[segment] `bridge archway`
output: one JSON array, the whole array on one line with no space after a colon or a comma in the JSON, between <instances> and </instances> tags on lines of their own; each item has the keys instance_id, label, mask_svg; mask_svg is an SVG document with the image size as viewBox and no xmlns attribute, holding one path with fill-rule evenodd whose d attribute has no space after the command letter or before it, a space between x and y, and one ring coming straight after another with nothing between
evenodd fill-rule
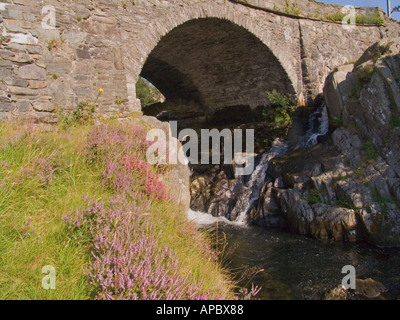
<instances>
[{"instance_id":1,"label":"bridge archway","mask_svg":"<svg viewBox=\"0 0 400 320\"><path fill-rule=\"evenodd\" d=\"M217 110L225 107L243 105L254 107L268 104L266 92L274 90L295 95L295 91L287 73L277 58L268 47L254 35L246 29L227 20L215 18L202 18L188 21L175 28L163 37L147 58L142 70L141 75L155 85L163 94L167 100L181 100L192 101L211 110Z\"/></svg>"},{"instance_id":2,"label":"bridge archway","mask_svg":"<svg viewBox=\"0 0 400 320\"><path fill-rule=\"evenodd\" d=\"M297 95L287 73L276 56L260 39L244 28L225 19L211 18L202 18L188 21L177 27L164 36L148 56L141 72L142 76L154 84L163 94L167 100L180 100L191 101L213 111L227 107L243 105L253 107L268 105L266 92L274 90L294 96Z\"/></svg>"}]
</instances>

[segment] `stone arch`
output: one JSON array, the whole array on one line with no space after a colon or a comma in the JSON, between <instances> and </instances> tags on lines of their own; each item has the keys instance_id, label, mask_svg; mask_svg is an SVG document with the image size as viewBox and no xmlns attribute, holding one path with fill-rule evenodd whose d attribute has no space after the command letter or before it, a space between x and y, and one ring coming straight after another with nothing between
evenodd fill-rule
<instances>
[{"instance_id":1,"label":"stone arch","mask_svg":"<svg viewBox=\"0 0 400 320\"><path fill-rule=\"evenodd\" d=\"M179 48L177 41L172 46L174 35L186 39L196 27L203 28L208 24L213 26L218 25L222 30L230 27L231 34L238 32L237 40L242 40L242 45L248 41L249 46L237 52L237 56L242 54L242 62L245 61L247 67L251 67L251 63L246 62L247 55L243 54L244 49L252 48L249 44L256 44L260 49L259 56L253 54L252 58L258 60L253 63L254 70L268 70L267 66L275 68L269 75L275 75L268 80L275 83L275 88L290 92L297 100L302 93L302 83L296 71L295 59L286 55L293 50L285 50L286 44L278 45L274 40L272 35L275 31L267 29L257 20L253 21L249 8L235 6L228 3L221 5L211 5L207 3L199 3L189 6L185 6L174 12L166 13L161 19L142 26L136 33L140 34L140 42L136 46L136 61L125 61L128 89L130 93L131 104L135 105L135 110L141 110L136 99L135 84L141 74L154 83L168 98L173 92L172 87L176 88L178 93L185 91L190 93L187 98L192 98L212 108L220 108L222 105L220 101L214 102L216 94L209 96L209 92L199 89L198 80L179 69L172 63L162 58L162 53L169 51L166 43L170 42L170 48ZM224 100L230 92L237 95L239 91L244 92L251 86L260 86L256 89L261 92L273 87L263 88L257 78L262 74L258 74L251 82L250 76L244 79L248 87L239 87L240 83L232 84L229 87L225 86L225 93L221 91ZM155 71L151 66L155 69L162 69L177 79L178 83L186 85L180 87L175 84L170 88L164 88L160 80L154 77ZM247 104L253 107L265 103L266 97L256 96L251 99L235 99L226 103L231 105ZM264 59L270 61L270 65L262 62L264 53ZM220 68L225 67L221 60L218 64ZM208 74L211 80L216 74ZM208 68L212 69L212 59ZM281 81L281 88L276 84ZM224 58L234 58L228 55ZM210 86L216 85L211 81ZM127 57L133 53L126 53ZM222 88L215 88L214 92ZM204 36L199 38L205 41ZM288 30L284 31L286 36ZM298 30L288 32L294 33Z\"/></svg>"}]
</instances>

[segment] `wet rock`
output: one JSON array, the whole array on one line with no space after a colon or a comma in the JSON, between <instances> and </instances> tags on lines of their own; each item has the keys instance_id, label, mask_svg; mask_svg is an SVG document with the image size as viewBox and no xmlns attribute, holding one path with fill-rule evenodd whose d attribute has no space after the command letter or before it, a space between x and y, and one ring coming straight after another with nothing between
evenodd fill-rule
<instances>
[{"instance_id":1,"label":"wet rock","mask_svg":"<svg viewBox=\"0 0 400 320\"><path fill-rule=\"evenodd\" d=\"M261 191L260 197L257 209L252 211L250 215L251 222L254 224L265 227L286 227L285 221L275 200L274 187L278 187L281 185L279 182L274 184L270 182L266 183Z\"/></svg>"},{"instance_id":2,"label":"wet rock","mask_svg":"<svg viewBox=\"0 0 400 320\"><path fill-rule=\"evenodd\" d=\"M317 238L326 240L329 239L347 241L356 241L356 215L354 210L335 207L323 204L316 204L312 206L315 216L315 220L310 224L311 235Z\"/></svg>"},{"instance_id":3,"label":"wet rock","mask_svg":"<svg viewBox=\"0 0 400 320\"><path fill-rule=\"evenodd\" d=\"M208 212L210 214L217 217L220 216L225 216L229 211L229 201L233 196L233 191L234 185L226 176L225 172L220 172L216 178L211 188L210 192L210 196Z\"/></svg>"},{"instance_id":4,"label":"wet rock","mask_svg":"<svg viewBox=\"0 0 400 320\"><path fill-rule=\"evenodd\" d=\"M208 210L208 205L207 205L210 198L210 194L211 188L206 178L204 177L199 177L192 181L190 189L191 193L191 205L192 210L203 212L207 212Z\"/></svg>"},{"instance_id":5,"label":"wet rock","mask_svg":"<svg viewBox=\"0 0 400 320\"><path fill-rule=\"evenodd\" d=\"M249 208L250 200L251 197L253 192L250 188L246 187L242 187L239 191L235 193L235 197L232 202L233 208L230 213L230 219L233 221L237 220L237 218L246 212L246 215L251 208Z\"/></svg>"},{"instance_id":6,"label":"wet rock","mask_svg":"<svg viewBox=\"0 0 400 320\"><path fill-rule=\"evenodd\" d=\"M280 209L284 218L288 225L289 229L297 233L305 235L311 235L311 231L310 227L312 222L314 219L314 213L311 207L307 201L303 199L301 194L298 190L292 189L286 190L277 190L277 202Z\"/></svg>"},{"instance_id":7,"label":"wet rock","mask_svg":"<svg viewBox=\"0 0 400 320\"><path fill-rule=\"evenodd\" d=\"M343 285L339 285L325 294L325 300L377 300L384 299L381 294L387 291L386 287L380 282L369 278L367 279L356 279L356 286L355 290L351 289L346 289Z\"/></svg>"},{"instance_id":8,"label":"wet rock","mask_svg":"<svg viewBox=\"0 0 400 320\"><path fill-rule=\"evenodd\" d=\"M388 247L394 247L399 246L400 240L400 211L396 205L391 203L374 203L365 208L360 211L361 222L363 228L366 233L364 237L371 242L379 246Z\"/></svg>"},{"instance_id":9,"label":"wet rock","mask_svg":"<svg viewBox=\"0 0 400 320\"><path fill-rule=\"evenodd\" d=\"M278 202L283 215L290 229L295 232L301 234L311 236L318 239L329 240L356 241L356 216L354 210L332 206L321 203L311 205L304 199L299 191L294 189L289 189L283 191L279 190L277 194Z\"/></svg>"},{"instance_id":10,"label":"wet rock","mask_svg":"<svg viewBox=\"0 0 400 320\"><path fill-rule=\"evenodd\" d=\"M381 282L369 278L364 280L360 279L356 279L356 286L355 293L361 297L361 298L374 299L375 299L381 296L381 294L387 291L386 288Z\"/></svg>"}]
</instances>

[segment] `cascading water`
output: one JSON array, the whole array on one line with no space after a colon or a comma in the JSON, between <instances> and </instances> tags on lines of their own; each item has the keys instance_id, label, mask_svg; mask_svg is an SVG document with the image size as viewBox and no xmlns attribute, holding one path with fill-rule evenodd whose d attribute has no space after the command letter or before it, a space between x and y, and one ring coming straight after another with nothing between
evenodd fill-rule
<instances>
[{"instance_id":1,"label":"cascading water","mask_svg":"<svg viewBox=\"0 0 400 320\"><path fill-rule=\"evenodd\" d=\"M295 149L302 148L308 148L318 144L318 137L326 135L329 131L329 117L327 107L324 102L309 116L308 127L309 127L305 135L300 138L298 143Z\"/></svg>"},{"instance_id":2,"label":"cascading water","mask_svg":"<svg viewBox=\"0 0 400 320\"><path fill-rule=\"evenodd\" d=\"M208 227L217 224L218 228L209 228L210 232L223 233L229 236L228 251L232 250L230 268L243 279L239 284L248 287L252 283L261 287L261 291L257 298L263 300L305 299L310 300L324 299L327 292L338 286L343 266L348 265L357 265L357 277L366 278L372 278L383 283L388 288L387 299L400 299L400 287L399 282L393 280L398 278L399 269L394 267L400 265L400 250L373 250L369 247L327 244L297 235L272 228L264 228L247 225L246 220L248 212L258 199L266 177L269 163L273 158L281 156L289 151L288 142L277 139L271 150L261 155L259 162L249 179L244 179L238 184L233 196L242 200L236 200L236 209L241 210L235 221L230 221L225 217L214 217L209 214L189 211L189 220L193 221L201 227ZM325 105L321 105L310 115L306 132L292 149L311 147L318 143L318 137L328 134L329 127L327 110ZM257 273L246 278L246 271L256 269ZM228 214L227 218L232 218L233 214ZM247 270L241 274L240 270Z\"/></svg>"},{"instance_id":3,"label":"cascading water","mask_svg":"<svg viewBox=\"0 0 400 320\"><path fill-rule=\"evenodd\" d=\"M277 138L274 142L272 148L261 156L261 161L252 174L248 184L242 187L251 190L251 195L250 195L247 207L243 208L239 208L235 207L232 212L239 210L241 210L236 220L240 224L246 223L248 214L253 205L259 200L261 189L264 185L269 162L274 158L283 156L290 150L287 142ZM308 148L318 144L318 137L326 135L329 130L329 118L327 108L325 103L323 103L309 116L309 127L305 135L300 138L296 148ZM239 203L242 204L243 200Z\"/></svg>"},{"instance_id":4,"label":"cascading water","mask_svg":"<svg viewBox=\"0 0 400 320\"><path fill-rule=\"evenodd\" d=\"M243 226L247 224L247 218L251 209L260 197L261 190L265 182L266 177L269 164L272 159L282 156L289 152L289 143L281 139L277 138L273 143L272 148L268 151L261 155L260 160L247 182L242 182L236 186L233 197L230 201L231 204L229 212L224 213L225 217L216 218L208 214L190 211L189 215L189 219L196 222L200 225L212 224L218 221L226 222L229 220L234 224ZM317 107L315 111L310 114L308 122L308 128L305 134L299 139L295 149L312 147L318 143L318 137L326 135L329 130L329 121L327 108L325 103L321 103L321 105Z\"/></svg>"},{"instance_id":5,"label":"cascading water","mask_svg":"<svg viewBox=\"0 0 400 320\"><path fill-rule=\"evenodd\" d=\"M252 192L246 192L249 198L246 207L240 207L247 201L241 201L240 204L241 206L235 206L232 212L240 212L236 220L240 224L245 224L247 216L249 211L253 205L259 198L261 189L265 181L266 176L269 163L272 159L278 157L282 156L288 152L289 148L287 142L277 138L274 142L272 148L267 152L262 155L260 162L253 172L249 181L243 188L246 188Z\"/></svg>"}]
</instances>

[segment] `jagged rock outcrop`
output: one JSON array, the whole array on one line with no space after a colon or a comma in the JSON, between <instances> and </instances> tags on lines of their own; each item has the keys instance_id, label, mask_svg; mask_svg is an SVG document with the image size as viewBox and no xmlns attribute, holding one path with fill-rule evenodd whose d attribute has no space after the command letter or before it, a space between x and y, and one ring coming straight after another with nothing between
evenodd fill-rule
<instances>
[{"instance_id":1,"label":"jagged rock outcrop","mask_svg":"<svg viewBox=\"0 0 400 320\"><path fill-rule=\"evenodd\" d=\"M338 67L327 79L324 92L330 118L330 137L312 148L295 150L282 157L271 160L259 200L249 210L249 218L251 222L262 226L285 227L294 232L323 240L364 241L380 246L400 246L400 55L400 38L384 40L371 46L355 64ZM249 198L248 194L242 197L240 190L247 191L241 185L228 179L225 175L217 171L212 179L199 178L192 183L192 205L215 215L220 215L222 211L231 213L230 218L236 218L238 214L233 214L234 203ZM210 208L211 202L214 209Z\"/></svg>"},{"instance_id":2,"label":"jagged rock outcrop","mask_svg":"<svg viewBox=\"0 0 400 320\"><path fill-rule=\"evenodd\" d=\"M348 159L352 168L359 177L356 181L341 190L350 195L349 199L358 211L362 227L370 241L379 245L400 245L400 200L398 191L400 187L400 151L399 147L400 121L400 84L399 80L400 70L400 38L382 40L370 47L355 65L353 69L347 69L344 79L336 85L328 80L326 88L326 96L328 105L340 105L340 108L333 108L331 116L341 119L344 128L340 128L335 131L333 137L333 142L337 147ZM351 93L342 91L341 87L354 89ZM329 93L335 92L335 97ZM342 136L347 133L347 137ZM353 190L358 189L358 193Z\"/></svg>"},{"instance_id":3,"label":"jagged rock outcrop","mask_svg":"<svg viewBox=\"0 0 400 320\"><path fill-rule=\"evenodd\" d=\"M195 174L191 178L190 193L191 191L191 209L197 211L206 212L216 217L221 216L228 216L230 213L236 215L230 218L234 221L236 218L238 213L232 213L232 209L237 201L241 201L242 197L239 195L235 195L237 187L241 185L241 177L235 178L230 173L230 166L224 166L223 171L219 166L202 168L202 166L197 166L193 169Z\"/></svg>"},{"instance_id":4,"label":"jagged rock outcrop","mask_svg":"<svg viewBox=\"0 0 400 320\"><path fill-rule=\"evenodd\" d=\"M295 232L321 239L363 240L379 246L400 246L400 199L399 195L400 185L400 86L400 39L389 39L375 44L353 65L348 65L337 68L328 78L325 88L325 97L330 115L332 132L330 141L308 150L293 152L281 158L272 160L268 179L263 194L275 194L274 198L289 229ZM254 221L265 215L263 207L265 198L261 196Z\"/></svg>"}]
</instances>

